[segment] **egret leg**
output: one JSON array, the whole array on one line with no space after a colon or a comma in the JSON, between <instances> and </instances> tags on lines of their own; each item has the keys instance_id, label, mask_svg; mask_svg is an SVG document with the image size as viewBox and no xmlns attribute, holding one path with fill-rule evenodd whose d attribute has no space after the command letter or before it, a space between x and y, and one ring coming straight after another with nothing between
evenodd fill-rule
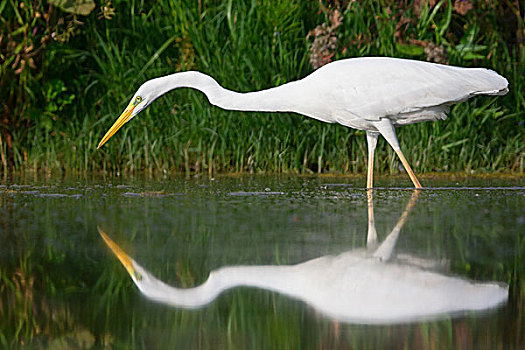
<instances>
[{"instance_id":1,"label":"egret leg","mask_svg":"<svg viewBox=\"0 0 525 350\"><path fill-rule=\"evenodd\" d=\"M415 188L419 189L422 188L422 187L414 172L413 171L410 166L404 155L400 149L396 150L394 149L401 161L404 167L407 171L409 176L413 183L415 187Z\"/></svg>"},{"instance_id":2,"label":"egret leg","mask_svg":"<svg viewBox=\"0 0 525 350\"><path fill-rule=\"evenodd\" d=\"M414 206L416 202L420 192L421 191L415 190L411 197L405 208L405 209L393 230L391 232L384 240L378 248L374 252L373 256L380 259L384 261L388 261L391 257L393 252L401 229L404 225L407 219L410 212Z\"/></svg>"},{"instance_id":3,"label":"egret leg","mask_svg":"<svg viewBox=\"0 0 525 350\"><path fill-rule=\"evenodd\" d=\"M373 179L374 159L374 155L377 143L379 133L367 131L366 133L367 137L368 149L368 155L367 188L369 189L373 188Z\"/></svg>"},{"instance_id":4,"label":"egret leg","mask_svg":"<svg viewBox=\"0 0 525 350\"><path fill-rule=\"evenodd\" d=\"M396 133L395 132L394 127L389 119L383 117L379 122L375 122L374 125L381 134L384 137L394 150L400 159L404 167L413 183L416 189L422 188L420 183L405 157L403 153L400 148Z\"/></svg>"},{"instance_id":5,"label":"egret leg","mask_svg":"<svg viewBox=\"0 0 525 350\"><path fill-rule=\"evenodd\" d=\"M368 188L367 192L367 196L368 218L368 222L367 245L367 249L372 250L376 248L378 243L377 242L377 234L375 224L374 212L373 199L373 190Z\"/></svg>"},{"instance_id":6,"label":"egret leg","mask_svg":"<svg viewBox=\"0 0 525 350\"><path fill-rule=\"evenodd\" d=\"M374 159L374 155L379 134L380 133L367 131L368 154L367 189L367 196L368 220L367 249L374 249L377 245L377 234L375 224L373 201L373 179Z\"/></svg>"}]
</instances>

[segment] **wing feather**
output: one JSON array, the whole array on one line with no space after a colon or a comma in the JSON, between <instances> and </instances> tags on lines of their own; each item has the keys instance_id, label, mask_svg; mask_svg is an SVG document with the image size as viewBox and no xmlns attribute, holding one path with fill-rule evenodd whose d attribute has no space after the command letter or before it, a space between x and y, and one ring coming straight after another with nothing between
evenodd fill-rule
<instances>
[{"instance_id":1,"label":"wing feather","mask_svg":"<svg viewBox=\"0 0 525 350\"><path fill-rule=\"evenodd\" d=\"M342 108L350 114L366 120L375 121L382 117L414 112L431 107L454 104L465 100L474 95L485 94L505 94L508 90L508 83L506 79L492 70L481 68L464 68L411 60L377 57L379 58L359 58L337 61L323 67L313 73L304 80L316 86L325 101L333 101L333 105L339 103L344 105L335 107Z\"/></svg>"}]
</instances>

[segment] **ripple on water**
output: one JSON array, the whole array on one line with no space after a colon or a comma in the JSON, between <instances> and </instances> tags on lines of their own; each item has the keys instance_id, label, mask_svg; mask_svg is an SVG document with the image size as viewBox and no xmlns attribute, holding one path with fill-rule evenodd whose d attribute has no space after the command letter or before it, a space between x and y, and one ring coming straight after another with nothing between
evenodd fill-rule
<instances>
[{"instance_id":1,"label":"ripple on water","mask_svg":"<svg viewBox=\"0 0 525 350\"><path fill-rule=\"evenodd\" d=\"M233 192L230 192L226 194L229 196L263 196L261 197L267 196L280 195L284 195L284 192L274 191L246 191L237 191Z\"/></svg>"}]
</instances>

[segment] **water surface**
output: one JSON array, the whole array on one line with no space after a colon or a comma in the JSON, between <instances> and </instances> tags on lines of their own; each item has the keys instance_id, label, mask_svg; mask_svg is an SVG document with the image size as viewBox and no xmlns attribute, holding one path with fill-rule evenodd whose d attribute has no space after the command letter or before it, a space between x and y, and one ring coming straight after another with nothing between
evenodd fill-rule
<instances>
[{"instance_id":1,"label":"water surface","mask_svg":"<svg viewBox=\"0 0 525 350\"><path fill-rule=\"evenodd\" d=\"M522 274L525 270L524 226L525 222L525 189L521 178L457 179L427 179L424 184L432 188L420 192L400 231L394 251L396 264L409 264L447 277L467 279L476 283L496 282L509 287L508 302L485 310L458 312L420 319L372 324L355 320L339 320L299 298L260 288L239 287L226 290L205 306L192 309L171 306L150 300L138 290L124 268L99 235L97 226L152 275L173 286L185 288L201 285L212 271L227 266L283 266L303 263L317 258L366 250L369 225L368 198L361 179L338 177L222 177L215 179L78 178L41 180L13 178L1 182L0 233L0 344L4 347L49 347L224 348L460 348L519 348L525 346L525 325ZM405 180L379 180L373 196L375 225L379 243L385 240L407 208L413 193Z\"/></svg>"}]
</instances>

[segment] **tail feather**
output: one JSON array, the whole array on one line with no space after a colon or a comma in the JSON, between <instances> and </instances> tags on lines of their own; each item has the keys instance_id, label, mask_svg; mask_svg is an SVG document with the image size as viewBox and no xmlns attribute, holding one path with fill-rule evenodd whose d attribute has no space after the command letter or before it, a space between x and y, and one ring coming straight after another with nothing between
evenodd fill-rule
<instances>
[{"instance_id":1,"label":"tail feather","mask_svg":"<svg viewBox=\"0 0 525 350\"><path fill-rule=\"evenodd\" d=\"M475 92L471 95L494 95L501 96L507 94L509 90L508 88L502 88L504 89L497 90L485 91Z\"/></svg>"},{"instance_id":2,"label":"tail feather","mask_svg":"<svg viewBox=\"0 0 525 350\"><path fill-rule=\"evenodd\" d=\"M494 71L489 69L480 68L478 69L473 69L469 70L475 75L471 78L478 80L478 89L470 94L472 95L505 95L508 91L508 82L506 78L500 75Z\"/></svg>"}]
</instances>

